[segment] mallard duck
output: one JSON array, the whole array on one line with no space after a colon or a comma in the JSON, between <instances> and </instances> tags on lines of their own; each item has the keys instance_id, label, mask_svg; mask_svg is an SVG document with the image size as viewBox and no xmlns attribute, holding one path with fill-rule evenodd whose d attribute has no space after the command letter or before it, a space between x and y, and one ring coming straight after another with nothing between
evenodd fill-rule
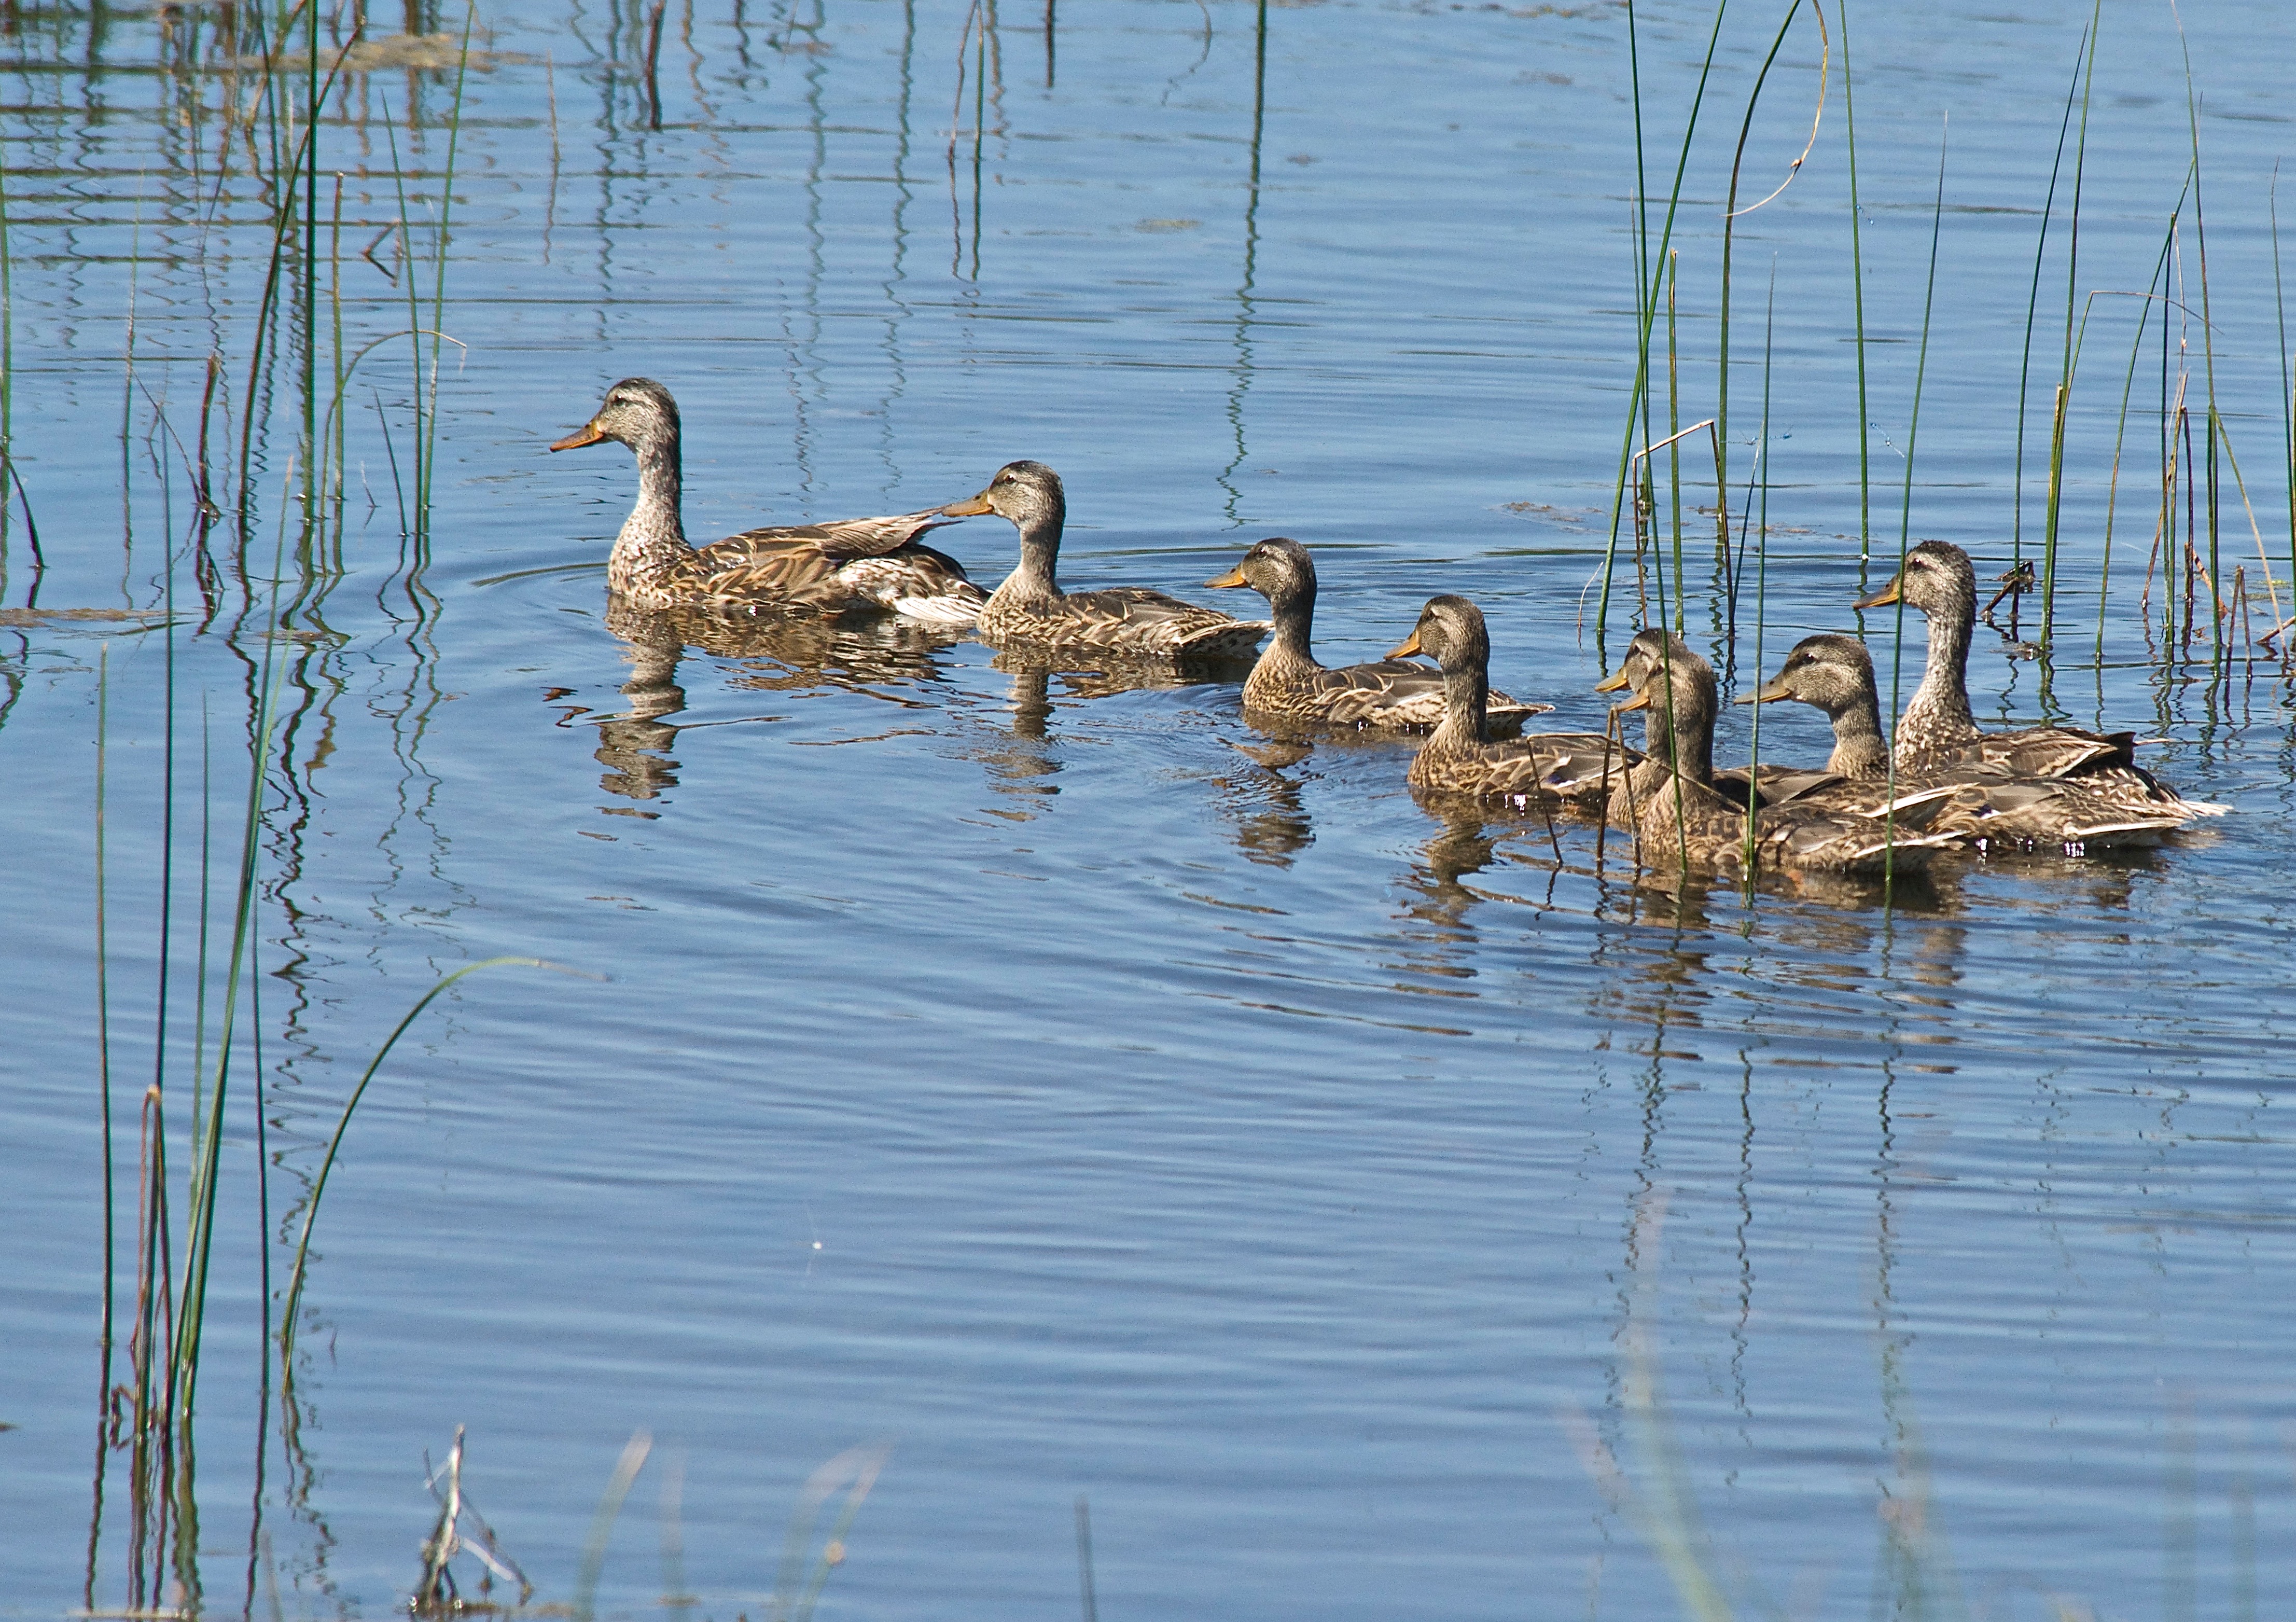
<instances>
[{"instance_id":1,"label":"mallard duck","mask_svg":"<svg viewBox=\"0 0 2296 1622\"><path fill-rule=\"evenodd\" d=\"M1736 868L1746 863L1749 813L1714 789L1710 765L1718 692L1712 666L1677 635L1655 628L1637 634L1618 671L1597 684L1597 692L1633 691L1620 712L1644 711L1646 724L1645 758L1620 781L1611 805L1611 820L1634 830L1642 861L1656 864L1671 856L1688 866ZM1845 783L1753 813L1753 860L1761 866L1847 872L1911 871L1954 836L1918 826L1950 790L1926 790L1898 796L1849 793Z\"/></svg>"},{"instance_id":2,"label":"mallard duck","mask_svg":"<svg viewBox=\"0 0 2296 1622\"><path fill-rule=\"evenodd\" d=\"M1053 469L1034 461L1018 461L1003 467L978 496L939 509L950 518L996 513L1013 522L1020 535L1021 563L990 596L979 616L979 635L993 644L1074 650L1149 659L1194 659L1249 657L1271 627L1267 622L1241 622L1226 615L1145 587L1115 587L1070 594L1062 592L1056 577L1056 559L1064 524L1065 503L1062 483Z\"/></svg>"},{"instance_id":3,"label":"mallard duck","mask_svg":"<svg viewBox=\"0 0 2296 1622\"><path fill-rule=\"evenodd\" d=\"M1570 801L1599 806L1612 783L1638 758L1600 734L1572 733L1531 733L1511 741L1492 741L1487 727L1488 639L1484 616L1472 602L1447 594L1429 600L1412 635L1387 656L1393 660L1423 654L1434 659L1443 673L1444 717L1417 752L1407 774L1411 786L1424 792L1503 799L1521 807L1534 799Z\"/></svg>"},{"instance_id":4,"label":"mallard duck","mask_svg":"<svg viewBox=\"0 0 2296 1622\"><path fill-rule=\"evenodd\" d=\"M1861 610L1904 602L1926 616L1929 652L1923 679L1899 722L1892 748L1900 776L1939 770L1959 764L1989 763L2018 776L2075 778L2127 805L2141 802L2171 808L2184 818L2223 815L2228 807L2183 799L2135 764L2133 733L2100 733L2072 727L2044 726L1984 733L1976 726L1967 692L1965 669L1976 613L1975 572L1966 553L1950 543L1930 541L1913 547L1890 583L1853 605Z\"/></svg>"},{"instance_id":5,"label":"mallard duck","mask_svg":"<svg viewBox=\"0 0 2296 1622\"><path fill-rule=\"evenodd\" d=\"M614 440L634 450L641 471L638 497L615 543L607 568L610 589L644 608L705 606L830 612L873 608L932 623L971 624L988 598L954 559L918 542L918 537L949 521L938 511L748 530L698 549L687 543L682 525L681 423L677 406L667 389L650 379L632 378L615 383L590 422L549 446L554 453Z\"/></svg>"},{"instance_id":6,"label":"mallard duck","mask_svg":"<svg viewBox=\"0 0 2296 1622\"><path fill-rule=\"evenodd\" d=\"M2021 774L2001 762L1977 758L1898 778L1905 788L1942 783L1956 788L1955 797L1931 826L1951 829L1979 847L2076 848L2152 843L2192 819L2191 803L2120 791L2114 778L2048 777ZM1739 703L1799 701L1816 707L1832 719L1835 742L1827 767L1848 779L1877 785L1890 777L1890 756L1880 734L1878 698L1873 661L1865 645L1849 636L1823 634L1802 639L1790 652L1776 676Z\"/></svg>"},{"instance_id":7,"label":"mallard duck","mask_svg":"<svg viewBox=\"0 0 2296 1622\"><path fill-rule=\"evenodd\" d=\"M1439 725L1445 712L1445 678L1440 671L1402 659L1385 659L1331 668L1321 666L1311 650L1312 623L1317 587L1315 566L1306 547L1288 537L1272 537L1256 543L1234 569L1204 583L1210 588L1250 587L1267 599L1273 610L1274 635L1243 684L1244 709L1274 717L1319 725L1426 732ZM1517 702L1501 692L1490 692L1485 706L1486 736L1501 737L1520 733L1524 720L1554 706Z\"/></svg>"}]
</instances>

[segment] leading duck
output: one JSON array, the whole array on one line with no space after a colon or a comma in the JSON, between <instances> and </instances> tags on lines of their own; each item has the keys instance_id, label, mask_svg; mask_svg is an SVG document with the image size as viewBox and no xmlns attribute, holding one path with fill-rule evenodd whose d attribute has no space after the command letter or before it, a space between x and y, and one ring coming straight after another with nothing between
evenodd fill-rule
<instances>
[{"instance_id":1,"label":"leading duck","mask_svg":"<svg viewBox=\"0 0 2296 1622\"><path fill-rule=\"evenodd\" d=\"M611 590L645 608L696 607L825 612L875 609L931 623L966 625L976 618L988 598L953 558L919 542L918 537L949 521L936 508L906 514L748 530L698 549L687 541L683 528L681 423L677 406L667 388L647 378L629 378L614 384L588 423L549 446L555 453L612 440L632 448L641 471L638 496L615 542L607 568Z\"/></svg>"}]
</instances>

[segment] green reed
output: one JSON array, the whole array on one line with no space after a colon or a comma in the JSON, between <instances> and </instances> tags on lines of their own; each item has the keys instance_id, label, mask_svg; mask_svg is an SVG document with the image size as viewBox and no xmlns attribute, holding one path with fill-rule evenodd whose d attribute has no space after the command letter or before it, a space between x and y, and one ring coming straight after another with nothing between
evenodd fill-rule
<instances>
[{"instance_id":1,"label":"green reed","mask_svg":"<svg viewBox=\"0 0 2296 1622\"><path fill-rule=\"evenodd\" d=\"M1766 81L1801 5L1801 0L1791 0L1750 93L1734 154L1725 209L1721 264L1717 407L1718 435L1724 449L1726 479L1728 435L1733 268L1735 225L1740 213L1737 200L1746 145ZM1825 89L1824 70L1822 66L1819 95L1821 117ZM1822 37L1825 31L1822 8L1813 5ZM1817 129L1814 119L1811 140L1814 144ZM1800 168L1798 159L1787 179ZM1777 193L1774 192L1761 202L1770 201ZM1747 212L1763 206L1757 202Z\"/></svg>"},{"instance_id":2,"label":"green reed","mask_svg":"<svg viewBox=\"0 0 2296 1622\"><path fill-rule=\"evenodd\" d=\"M2097 40L2102 19L2102 0L2097 0L2086 38L2086 68L2081 76L2079 126L2076 140L2072 196L2066 258L2065 313L2061 371L2054 401L2041 580L2040 668L2043 702L2047 702L2052 677L2054 605L2063 480L2066 426L2079 347L2075 320L2079 257L2081 198ZM2023 415L2021 398L2020 428L2021 437Z\"/></svg>"},{"instance_id":3,"label":"green reed","mask_svg":"<svg viewBox=\"0 0 2296 1622\"><path fill-rule=\"evenodd\" d=\"M1858 414L1859 554L1861 595L1866 586L1865 568L1870 553L1871 532L1870 432L1871 416L1868 400L1867 348L1863 285L1862 226L1857 174L1854 94L1846 0L1837 0L1837 19L1841 38L1844 101L1844 118L1851 233L1852 291Z\"/></svg>"},{"instance_id":4,"label":"green reed","mask_svg":"<svg viewBox=\"0 0 2296 1622\"><path fill-rule=\"evenodd\" d=\"M346 1101L311 1184L280 1319L280 1355L283 1391L291 1391L294 1381L294 1354L302 1295L306 1284L310 1240L329 1178L360 1101L398 1042L434 1001L466 977L489 969L513 965L567 971L542 959L504 954L467 964L444 976L419 998L400 1020L374 1054Z\"/></svg>"},{"instance_id":5,"label":"green reed","mask_svg":"<svg viewBox=\"0 0 2296 1622\"><path fill-rule=\"evenodd\" d=\"M1651 349L1660 289L1638 275L1637 303L1636 369L1629 397L1627 422L1619 463L1596 617L1598 647L1605 634L1615 564L1615 553L1632 471L1635 438L1650 381ZM1716 9L1711 30L1681 142L1659 242L1654 252L1647 244L1647 225L1637 228L1636 264L1652 276L1660 273L1650 267L1667 264L1689 158L1729 0L1721 0ZM1642 119L1638 47L1630 31L1630 54L1633 58L1634 115L1639 128ZM1630 22L1633 13L1632 0L1627 0ZM1641 190L1637 190L1637 209L1641 208Z\"/></svg>"},{"instance_id":6,"label":"green reed","mask_svg":"<svg viewBox=\"0 0 2296 1622\"><path fill-rule=\"evenodd\" d=\"M1767 512L1770 484L1771 423L1776 261L1774 254L1766 305L1762 381L1762 411L1759 443L1753 476L1760 489L1755 528L1757 556L1753 665L1754 679L1759 686L1764 668L1767 571ZM1749 749L1748 805L1745 821L1742 869L1750 898L1755 876L1757 807L1759 801L1760 733L1763 706L1757 701L1751 708ZM1745 529L1741 526L1741 552L1743 555Z\"/></svg>"},{"instance_id":7,"label":"green reed","mask_svg":"<svg viewBox=\"0 0 2296 1622\"><path fill-rule=\"evenodd\" d=\"M1932 319L1949 135L1949 117L1941 119L1939 153L1921 331L1908 421L1897 564L1901 581L1910 547L1910 513L1920 415ZM1892 660L1890 715L1902 716L1901 694L1906 605L1901 590L1892 609ZM1884 815L1885 840L1890 843L1884 857L1884 890L1894 889L1894 807ZM1895 800L1897 785L1897 752L1893 735L1886 786L1891 800Z\"/></svg>"},{"instance_id":8,"label":"green reed","mask_svg":"<svg viewBox=\"0 0 2296 1622\"><path fill-rule=\"evenodd\" d=\"M2224 632L2225 605L2220 595L2219 504L2217 456L2221 432L2215 364L2215 334L2208 268L2201 141L2198 122L2199 98L2192 68L2189 43L2178 16L2177 28L2185 84L2188 133L2191 145L2193 217L2200 288L2200 309L2206 397L2205 435L2208 553L2207 567L2212 678L2228 678L2228 645Z\"/></svg>"},{"instance_id":9,"label":"green reed","mask_svg":"<svg viewBox=\"0 0 2296 1622\"><path fill-rule=\"evenodd\" d=\"M2094 30L2084 30L2068 86L2034 252L2021 348L2013 460L2012 520L2013 563L2022 561L2022 486L2033 341L2049 234L2054 217L2054 201L2061 178L2065 143L2070 132L2074 103L2081 85L2084 68L2093 61Z\"/></svg>"},{"instance_id":10,"label":"green reed","mask_svg":"<svg viewBox=\"0 0 2296 1622\"><path fill-rule=\"evenodd\" d=\"M159 1604L175 1582L189 1610L201 1605L195 1425L215 1266L229 1247L217 1220L227 1182L224 1130L252 1072L265 1345L271 1336L268 1166L262 1096L258 904L263 890L266 782L285 754L287 622L341 566L348 414L340 409L358 360L379 342L352 330L341 286L341 193L323 217L318 184L321 132L364 31L355 23L347 49L324 61L316 6L301 0L275 13L250 12L218 29L258 61L243 115L235 79L224 91L223 118L234 135L209 176L205 233L224 233L242 183L265 200L258 296L233 328L245 361L232 400L221 349L206 357L195 451L177 436L164 406L139 379L134 294L141 244L131 257L120 442L124 537L132 547L139 483L135 437L148 420L162 532L156 925L152 1071L144 1096L132 1247L136 1258L126 1386L113 1389L119 1200L111 1136L111 897L104 872L112 799L108 652L99 675L96 835L99 1110L104 1129L104 1295L99 1384L99 1457L88 1543L87 1599L94 1606L104 1516L104 1456L115 1446L127 1453L129 1608ZM243 792L229 812L215 798L228 769L217 751L213 701L201 692L196 834L179 825L193 774L179 725L190 716L189 668L177 629L189 608L176 567L187 556L199 583L203 627L217 614L205 533L220 519L236 532L228 563L241 604L224 637L247 665ZM466 25L427 277L411 381L421 427L410 519L427 538L436 452L453 183L470 49ZM268 571L250 567L262 444L275 421L293 424ZM9 348L4 214L0 214L0 489L21 483L5 416ZM178 553L174 480L190 481L189 547ZM168 1110L184 1063L192 1070L187 1109ZM198 897L179 895L195 853ZM299 32L304 60L289 62L284 47ZM266 1351L260 1374L266 1416L271 1369ZM215 447L236 445L219 471Z\"/></svg>"}]
</instances>

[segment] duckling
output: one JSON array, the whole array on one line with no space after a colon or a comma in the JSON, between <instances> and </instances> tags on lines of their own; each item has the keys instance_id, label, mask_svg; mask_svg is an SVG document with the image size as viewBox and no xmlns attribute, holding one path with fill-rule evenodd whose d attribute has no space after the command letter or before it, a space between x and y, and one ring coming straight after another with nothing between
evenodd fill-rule
<instances>
[{"instance_id":1,"label":"duckling","mask_svg":"<svg viewBox=\"0 0 2296 1622\"><path fill-rule=\"evenodd\" d=\"M2135 764L2133 733L2099 733L2072 727L2044 726L1984 733L1974 722L1966 686L1966 664L1976 614L1975 571L1966 553L1948 542L1930 541L1911 548L1898 574L1883 587L1853 605L1861 610L1904 602L1926 616L1929 642L1925 673L1897 729L1893 752L1901 776L1981 761L1997 765L2018 777L2077 778L2124 806L2148 805L2166 807L2184 820L2226 813L2228 806L2185 799Z\"/></svg>"},{"instance_id":2,"label":"duckling","mask_svg":"<svg viewBox=\"0 0 2296 1622\"><path fill-rule=\"evenodd\" d=\"M2079 849L2153 843L2193 819L2192 802L2118 792L2112 778L2036 776L2017 772L2001 762L1979 758L1898 778L1902 788L1946 783L1956 788L1955 798L1932 825L1951 830L1979 848ZM1836 739L1828 768L1859 782L1881 783L1890 776L1890 756L1880 734L1878 699L1873 661L1865 645L1852 637L1824 633L1805 638L1791 651L1777 674L1740 703L1792 700L1810 704L1829 716Z\"/></svg>"},{"instance_id":3,"label":"duckling","mask_svg":"<svg viewBox=\"0 0 2296 1622\"><path fill-rule=\"evenodd\" d=\"M1013 521L1021 537L1021 563L989 597L978 619L981 639L1001 647L1017 645L1156 659L1201 659L1249 656L1270 629L1268 622L1240 622L1225 614L1144 587L1118 587L1069 594L1056 581L1056 558L1065 520L1065 494L1059 475L1043 463L1023 460L1004 465L978 496L939 509L949 518L996 513Z\"/></svg>"},{"instance_id":4,"label":"duckling","mask_svg":"<svg viewBox=\"0 0 2296 1622\"><path fill-rule=\"evenodd\" d=\"M1485 618L1476 605L1461 596L1445 594L1429 600L1412 635L1387 656L1393 660L1423 654L1436 659L1443 674L1445 709L1441 720L1414 758L1407 781L1422 792L1504 799L1519 807L1537 799L1600 807L1611 784L1639 758L1599 734L1574 733L1536 733L1505 741L1492 741L1487 726L1488 640Z\"/></svg>"},{"instance_id":5,"label":"duckling","mask_svg":"<svg viewBox=\"0 0 2296 1622\"><path fill-rule=\"evenodd\" d=\"M1432 731L1445 712L1445 678L1439 670L1393 659L1328 668L1318 663L1310 646L1317 584L1315 565L1306 546L1279 536L1256 543L1234 569L1204 583L1213 588L1250 587L1268 599L1273 610L1275 635L1243 684L1243 708L1267 717L1321 725L1420 732ZM1487 737L1516 735L1529 716L1552 710L1552 705L1519 703L1501 692L1490 692L1484 709Z\"/></svg>"},{"instance_id":6,"label":"duckling","mask_svg":"<svg viewBox=\"0 0 2296 1622\"><path fill-rule=\"evenodd\" d=\"M1686 866L1737 868L1747 860L1748 815L1753 818L1752 854L1755 864L1791 869L1848 872L1907 872L1926 862L1931 849L1953 839L1920 827L1929 811L1952 793L1947 789L1923 790L1895 797L1846 793L1847 786L1818 791L1751 814L1714 789L1711 758L1718 692L1712 666L1677 635L1654 627L1636 635L1619 671L1597 684L1597 692L1633 691L1619 712L1644 711L1646 727L1645 758L1625 775L1611 800L1611 819L1634 830L1642 860L1656 863L1672 856Z\"/></svg>"},{"instance_id":7,"label":"duckling","mask_svg":"<svg viewBox=\"0 0 2296 1622\"><path fill-rule=\"evenodd\" d=\"M550 446L554 453L614 440L636 454L640 472L639 495L609 557L610 590L646 609L698 606L829 612L875 609L932 623L964 625L974 620L988 598L954 559L917 541L919 537L948 522L938 511L749 530L696 550L686 541L682 524L681 421L675 399L661 383L631 377L614 384L589 423Z\"/></svg>"}]
</instances>

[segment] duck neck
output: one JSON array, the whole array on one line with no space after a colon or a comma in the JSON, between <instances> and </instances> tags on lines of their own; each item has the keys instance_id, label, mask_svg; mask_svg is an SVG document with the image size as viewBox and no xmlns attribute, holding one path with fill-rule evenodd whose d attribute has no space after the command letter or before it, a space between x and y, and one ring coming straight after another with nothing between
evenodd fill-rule
<instances>
[{"instance_id":1,"label":"duck neck","mask_svg":"<svg viewBox=\"0 0 2296 1622\"><path fill-rule=\"evenodd\" d=\"M1429 745L1455 748L1481 744L1487 741L1488 670L1479 666L1472 668L1448 669L1444 672L1445 715Z\"/></svg>"},{"instance_id":2,"label":"duck neck","mask_svg":"<svg viewBox=\"0 0 2296 1622\"><path fill-rule=\"evenodd\" d=\"M618 589L644 585L693 553L682 528L682 459L678 438L671 435L649 438L635 447L640 475L638 497L618 537L609 565L610 580Z\"/></svg>"},{"instance_id":3,"label":"duck neck","mask_svg":"<svg viewBox=\"0 0 2296 1622\"><path fill-rule=\"evenodd\" d=\"M1909 704L1900 725L1901 738L1917 752L1931 749L1959 747L1978 736L1966 690L1966 665L1973 624L1973 610L1961 604L1928 614L1929 649L1923 679Z\"/></svg>"},{"instance_id":4,"label":"duck neck","mask_svg":"<svg viewBox=\"0 0 2296 1622\"><path fill-rule=\"evenodd\" d=\"M1890 756L1881 735L1877 697L1870 691L1853 698L1846 707L1831 713L1835 744L1827 765L1828 771L1854 779L1876 779L1886 776Z\"/></svg>"},{"instance_id":5,"label":"duck neck","mask_svg":"<svg viewBox=\"0 0 2296 1622\"><path fill-rule=\"evenodd\" d=\"M1321 668L1311 651L1311 635L1315 594L1313 587L1286 589L1270 600L1275 632L1264 659L1277 666L1312 673Z\"/></svg>"},{"instance_id":6,"label":"duck neck","mask_svg":"<svg viewBox=\"0 0 2296 1622\"><path fill-rule=\"evenodd\" d=\"M1712 781L1712 742L1710 720L1702 720L1683 692L1673 694L1672 715L1667 713L1667 698L1660 694L1645 714L1645 751L1652 759L1665 762L1673 771L1696 783L1710 786Z\"/></svg>"},{"instance_id":7,"label":"duck neck","mask_svg":"<svg viewBox=\"0 0 2296 1622\"><path fill-rule=\"evenodd\" d=\"M1006 601L1034 604L1057 602L1064 595L1056 578L1056 561L1064 523L1064 511L1058 505L1016 523L1020 540L1020 561L995 595Z\"/></svg>"}]
</instances>

